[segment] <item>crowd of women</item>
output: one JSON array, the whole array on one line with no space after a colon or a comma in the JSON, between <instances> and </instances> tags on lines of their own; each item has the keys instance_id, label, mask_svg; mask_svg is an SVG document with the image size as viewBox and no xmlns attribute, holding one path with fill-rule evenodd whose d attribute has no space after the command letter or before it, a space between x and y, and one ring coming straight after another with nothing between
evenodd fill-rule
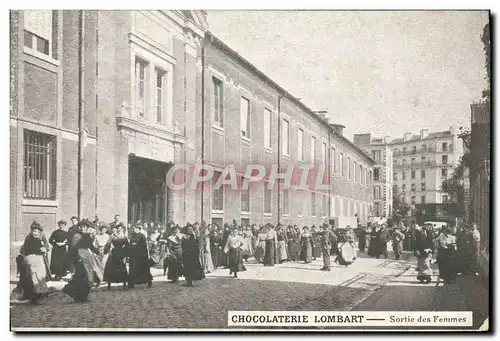
<instances>
[{"instance_id":1,"label":"crowd of women","mask_svg":"<svg viewBox=\"0 0 500 341\"><path fill-rule=\"evenodd\" d=\"M93 223L86 219L80 221L75 217L71 218L72 227L65 231L66 221L58 221L58 227L47 240L39 223L34 222L17 258L19 281L14 293L17 299L29 299L35 304L48 295L47 280L63 280L68 281L62 291L77 301L86 301L92 288L105 282L110 290L112 283L120 283L125 290L140 284L152 287L151 266L163 270L163 274L174 284L183 276L188 287L218 268L227 268L231 276L238 277L238 273L246 270L244 262L253 257L266 267L285 262L300 262L309 263L318 258L323 258L323 270L330 271L330 255L336 254L335 263L348 267L356 258L356 246L363 253L368 246L368 254L377 258L381 256L388 257L387 244L391 240L396 260L400 259L402 250L414 251L418 259L419 281L430 282L432 260L435 251L441 279L446 283L452 282L458 274L471 272L478 274L479 233L476 227L456 229L445 227L437 235L431 225L415 228L409 238L404 228L400 226L388 227L384 224L364 228L360 226L356 229L334 229L326 223L320 227L271 225L239 226L234 219L232 224L218 225L202 223L187 224L183 228L171 222L165 226L139 222L127 228L117 215L111 224L101 224L97 218ZM48 255L51 248L50 263Z\"/></svg>"}]
</instances>

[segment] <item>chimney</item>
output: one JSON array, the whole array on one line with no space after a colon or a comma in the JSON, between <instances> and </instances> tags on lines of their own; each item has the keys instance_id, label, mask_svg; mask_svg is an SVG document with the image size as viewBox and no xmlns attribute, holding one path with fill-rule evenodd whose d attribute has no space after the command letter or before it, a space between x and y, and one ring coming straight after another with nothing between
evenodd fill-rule
<instances>
[{"instance_id":1,"label":"chimney","mask_svg":"<svg viewBox=\"0 0 500 341\"><path fill-rule=\"evenodd\" d=\"M319 111L315 111L315 113L321 117L321 118L326 119L326 114L327 116L328 112L329 111L323 110Z\"/></svg>"},{"instance_id":2,"label":"chimney","mask_svg":"<svg viewBox=\"0 0 500 341\"><path fill-rule=\"evenodd\" d=\"M385 144L388 144L390 141L390 136L385 136L383 139Z\"/></svg>"},{"instance_id":3,"label":"chimney","mask_svg":"<svg viewBox=\"0 0 500 341\"><path fill-rule=\"evenodd\" d=\"M420 138L423 139L427 137L428 135L428 129L422 129L420 132Z\"/></svg>"},{"instance_id":4,"label":"chimney","mask_svg":"<svg viewBox=\"0 0 500 341\"><path fill-rule=\"evenodd\" d=\"M411 139L412 135L412 133L404 133L403 137L403 141L409 141Z\"/></svg>"},{"instance_id":5,"label":"chimney","mask_svg":"<svg viewBox=\"0 0 500 341\"><path fill-rule=\"evenodd\" d=\"M454 133L454 129L453 126L450 126L449 129L451 135L455 134Z\"/></svg>"},{"instance_id":6,"label":"chimney","mask_svg":"<svg viewBox=\"0 0 500 341\"><path fill-rule=\"evenodd\" d=\"M334 131L335 130L339 135L343 136L343 130L345 127L345 126L338 124L330 124L330 125Z\"/></svg>"}]
</instances>

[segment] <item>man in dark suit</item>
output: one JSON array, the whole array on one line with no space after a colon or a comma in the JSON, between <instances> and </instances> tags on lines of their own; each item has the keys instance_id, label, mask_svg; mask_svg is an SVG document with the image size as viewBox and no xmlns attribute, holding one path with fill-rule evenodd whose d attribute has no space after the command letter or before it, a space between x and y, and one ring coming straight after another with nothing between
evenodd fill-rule
<instances>
[{"instance_id":1,"label":"man in dark suit","mask_svg":"<svg viewBox=\"0 0 500 341\"><path fill-rule=\"evenodd\" d=\"M322 251L323 264L324 264L323 268L320 270L325 271L329 271L331 270L330 266L330 250L332 246L331 243L331 233L329 229L329 227L326 223L324 224L323 225L323 230L321 236L320 243L320 247Z\"/></svg>"},{"instance_id":2,"label":"man in dark suit","mask_svg":"<svg viewBox=\"0 0 500 341\"><path fill-rule=\"evenodd\" d=\"M379 232L378 237L378 243L377 241L378 247L378 251L376 254L376 258L378 258L383 254L385 259L388 259L388 255L387 244L390 239L391 239L391 235L388 229L386 224L382 224L381 229Z\"/></svg>"}]
</instances>

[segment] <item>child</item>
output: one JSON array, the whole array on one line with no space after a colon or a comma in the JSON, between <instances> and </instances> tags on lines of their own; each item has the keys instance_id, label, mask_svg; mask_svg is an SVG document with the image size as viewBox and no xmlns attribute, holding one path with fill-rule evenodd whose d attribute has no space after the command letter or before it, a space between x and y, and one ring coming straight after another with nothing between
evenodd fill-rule
<instances>
[{"instance_id":1,"label":"child","mask_svg":"<svg viewBox=\"0 0 500 341\"><path fill-rule=\"evenodd\" d=\"M432 270L431 266L432 262L432 258L433 254L431 249L425 249L423 253L419 255L418 262L418 272L417 279L422 283L428 284L431 282Z\"/></svg>"}]
</instances>

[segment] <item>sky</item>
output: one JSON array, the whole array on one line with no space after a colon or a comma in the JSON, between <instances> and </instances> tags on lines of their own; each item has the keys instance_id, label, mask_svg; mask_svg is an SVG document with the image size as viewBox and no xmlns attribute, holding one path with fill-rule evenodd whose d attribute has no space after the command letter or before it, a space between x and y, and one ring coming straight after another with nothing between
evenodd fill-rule
<instances>
[{"instance_id":1,"label":"sky","mask_svg":"<svg viewBox=\"0 0 500 341\"><path fill-rule=\"evenodd\" d=\"M418 133L427 127L431 132L446 130L450 127L470 126L470 103L481 98L482 91L486 86L485 56L480 38L483 28L488 21L488 11L401 11L208 11L209 30L216 36L313 110L327 110L331 122L345 125L344 135L351 140L354 133L371 133L375 137L389 136L393 138L401 137L406 132Z\"/></svg>"}]
</instances>

